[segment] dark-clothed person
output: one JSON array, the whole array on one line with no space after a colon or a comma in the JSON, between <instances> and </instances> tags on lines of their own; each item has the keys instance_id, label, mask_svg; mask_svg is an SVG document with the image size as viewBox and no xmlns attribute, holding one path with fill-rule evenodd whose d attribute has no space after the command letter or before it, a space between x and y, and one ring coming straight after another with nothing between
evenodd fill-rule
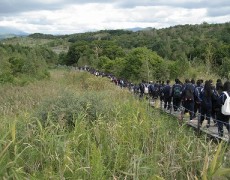
<instances>
[{"instance_id":1,"label":"dark-clothed person","mask_svg":"<svg viewBox=\"0 0 230 180\"><path fill-rule=\"evenodd\" d=\"M181 101L182 89L182 85L180 83L179 79L175 79L175 83L172 87L172 93L173 101L173 105L174 111L177 111L180 106Z\"/></svg>"},{"instance_id":2,"label":"dark-clothed person","mask_svg":"<svg viewBox=\"0 0 230 180\"><path fill-rule=\"evenodd\" d=\"M186 79L183 91L182 92L183 107L185 108L185 113L188 112L189 112L190 118L190 120L192 120L194 116L194 100L195 88L191 82L187 79Z\"/></svg>"},{"instance_id":3,"label":"dark-clothed person","mask_svg":"<svg viewBox=\"0 0 230 180\"><path fill-rule=\"evenodd\" d=\"M171 82L168 80L167 81L166 83L167 83L163 89L164 99L164 108L168 110L171 108L171 87L169 83Z\"/></svg>"},{"instance_id":4,"label":"dark-clothed person","mask_svg":"<svg viewBox=\"0 0 230 180\"><path fill-rule=\"evenodd\" d=\"M204 89L202 90L200 95L201 105L200 109L201 113L200 122L202 124L205 118L207 119L208 123L207 122L207 127L210 127L210 120L212 113L212 103L214 98L215 100L215 95L210 81L205 81Z\"/></svg>"},{"instance_id":5,"label":"dark-clothed person","mask_svg":"<svg viewBox=\"0 0 230 180\"><path fill-rule=\"evenodd\" d=\"M201 91L203 88L201 85L201 81L199 80L198 79L196 85L195 90L194 105L194 117L196 117L196 114L197 112L200 113L200 103L201 103L200 99L200 95Z\"/></svg>"},{"instance_id":6,"label":"dark-clothed person","mask_svg":"<svg viewBox=\"0 0 230 180\"><path fill-rule=\"evenodd\" d=\"M229 134L230 132L230 127L229 122L230 116L228 115L226 115L222 114L221 109L222 106L227 98L227 96L222 92L219 97L217 103L218 108L217 113L217 118L218 132L219 136L223 137L224 130L223 128L224 124L227 129ZM223 91L227 92L230 97L230 81L226 81L224 84L223 89Z\"/></svg>"}]
</instances>

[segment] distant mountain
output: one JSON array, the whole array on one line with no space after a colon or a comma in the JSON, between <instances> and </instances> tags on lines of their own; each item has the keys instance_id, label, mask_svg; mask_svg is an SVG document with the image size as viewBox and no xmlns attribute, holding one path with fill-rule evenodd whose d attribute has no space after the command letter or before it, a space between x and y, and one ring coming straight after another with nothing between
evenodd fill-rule
<instances>
[{"instance_id":1,"label":"distant mountain","mask_svg":"<svg viewBox=\"0 0 230 180\"><path fill-rule=\"evenodd\" d=\"M134 28L130 28L126 29L134 32L141 31L154 29L151 27L142 28L140 27L135 27Z\"/></svg>"},{"instance_id":2,"label":"distant mountain","mask_svg":"<svg viewBox=\"0 0 230 180\"><path fill-rule=\"evenodd\" d=\"M21 36L26 36L29 34L25 32L14 28L2 26L0 26L0 39L4 39L9 38Z\"/></svg>"},{"instance_id":3,"label":"distant mountain","mask_svg":"<svg viewBox=\"0 0 230 180\"><path fill-rule=\"evenodd\" d=\"M135 32L145 29L140 27L139 27L136 27L132 28L127 28L127 30Z\"/></svg>"}]
</instances>

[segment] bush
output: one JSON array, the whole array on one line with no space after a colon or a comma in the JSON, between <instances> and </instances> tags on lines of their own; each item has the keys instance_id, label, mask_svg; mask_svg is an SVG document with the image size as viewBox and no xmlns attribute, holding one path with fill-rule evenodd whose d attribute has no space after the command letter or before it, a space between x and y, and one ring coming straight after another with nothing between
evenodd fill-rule
<instances>
[{"instance_id":1,"label":"bush","mask_svg":"<svg viewBox=\"0 0 230 180\"><path fill-rule=\"evenodd\" d=\"M82 115L90 122L95 120L100 116L108 117L112 109L112 104L107 104L109 103L105 101L105 93L100 93L96 94L92 92L88 92L83 94L76 94L69 92L64 92L63 94L55 99L48 100L44 102L43 103L40 107L35 114L35 116L39 118L43 123L44 124L49 123L50 119L52 122L59 123L63 126L74 126L75 124L75 120L76 120L78 116Z\"/></svg>"}]
</instances>

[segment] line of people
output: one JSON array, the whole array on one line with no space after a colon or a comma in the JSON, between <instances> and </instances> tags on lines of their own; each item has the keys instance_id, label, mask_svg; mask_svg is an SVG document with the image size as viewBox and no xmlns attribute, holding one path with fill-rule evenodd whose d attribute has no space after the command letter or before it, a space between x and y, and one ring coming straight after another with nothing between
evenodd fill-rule
<instances>
[{"instance_id":1,"label":"line of people","mask_svg":"<svg viewBox=\"0 0 230 180\"><path fill-rule=\"evenodd\" d=\"M161 102L164 102L164 109L168 110L172 107L174 111L178 111L182 106L184 110L182 113L188 113L191 121L199 115L200 119L200 126L206 118L207 122L207 128L209 128L212 119L218 128L218 134L221 138L224 133L224 129L223 127L224 125L230 134L230 126L229 124L230 114L228 115L222 113L221 109L230 94L230 81L226 81L223 85L221 79L218 79L215 85L214 85L212 80L206 80L205 83L202 79L198 79L195 83L195 79L186 79L183 84L179 79L175 79L175 81L172 86L169 80L165 81L157 81L154 83L153 81L147 82L143 81L138 84L134 84L129 82L122 79L119 79L112 75L103 73L90 68L85 69L96 76L108 77L116 85L122 88L127 88L141 99L146 95L155 100L159 98Z\"/></svg>"},{"instance_id":2,"label":"line of people","mask_svg":"<svg viewBox=\"0 0 230 180\"><path fill-rule=\"evenodd\" d=\"M224 124L230 134L230 128L229 123L230 115L226 115L222 113L221 109L225 102L225 101L230 94L230 81L226 81L224 85L220 79L217 80L216 85L213 85L213 80L208 80L204 82L202 79L197 80L195 84L195 79L189 80L187 78L183 84L179 79L175 79L175 83L172 85L170 85L170 80L167 80L165 84L159 81L155 83L151 82L147 83L143 81L139 84L140 98L144 97L144 94L146 94L146 88L148 88L148 93L151 98L155 99L159 97L160 101L164 101L164 109L168 110L172 107L175 112L182 106L185 111L181 113L189 113L190 120L193 120L196 116L200 115L200 126L206 118L207 122L207 128L209 128L211 119L213 120L215 124L218 128L218 134L222 137L224 132L223 128Z\"/></svg>"}]
</instances>

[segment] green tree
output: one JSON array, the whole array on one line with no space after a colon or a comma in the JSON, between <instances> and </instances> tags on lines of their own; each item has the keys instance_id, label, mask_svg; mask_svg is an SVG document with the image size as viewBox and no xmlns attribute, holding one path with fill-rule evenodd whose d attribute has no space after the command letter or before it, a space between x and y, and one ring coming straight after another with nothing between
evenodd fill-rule
<instances>
[{"instance_id":1,"label":"green tree","mask_svg":"<svg viewBox=\"0 0 230 180\"><path fill-rule=\"evenodd\" d=\"M163 62L163 59L154 52L144 47L142 48L136 48L132 49L124 60L125 60L124 66L121 73L121 76L130 80L134 80L133 81L142 79L147 81L158 78L156 75L158 76L157 69Z\"/></svg>"},{"instance_id":2,"label":"green tree","mask_svg":"<svg viewBox=\"0 0 230 180\"><path fill-rule=\"evenodd\" d=\"M20 74L21 73L23 73L23 66L24 66L26 61L25 60L25 59L18 57L12 57L8 59L10 60L9 61L12 72L13 75L16 76Z\"/></svg>"},{"instance_id":3,"label":"green tree","mask_svg":"<svg viewBox=\"0 0 230 180\"><path fill-rule=\"evenodd\" d=\"M85 51L89 48L86 42L79 42L77 43L76 43L70 46L69 51L68 49L67 55L65 61L66 59L66 65L72 65L77 64L79 59L80 59L80 57L84 55L84 51Z\"/></svg>"},{"instance_id":4,"label":"green tree","mask_svg":"<svg viewBox=\"0 0 230 180\"><path fill-rule=\"evenodd\" d=\"M221 66L220 65L219 75L223 78L225 78L229 80L230 78L230 58L224 58L224 59Z\"/></svg>"}]
</instances>

